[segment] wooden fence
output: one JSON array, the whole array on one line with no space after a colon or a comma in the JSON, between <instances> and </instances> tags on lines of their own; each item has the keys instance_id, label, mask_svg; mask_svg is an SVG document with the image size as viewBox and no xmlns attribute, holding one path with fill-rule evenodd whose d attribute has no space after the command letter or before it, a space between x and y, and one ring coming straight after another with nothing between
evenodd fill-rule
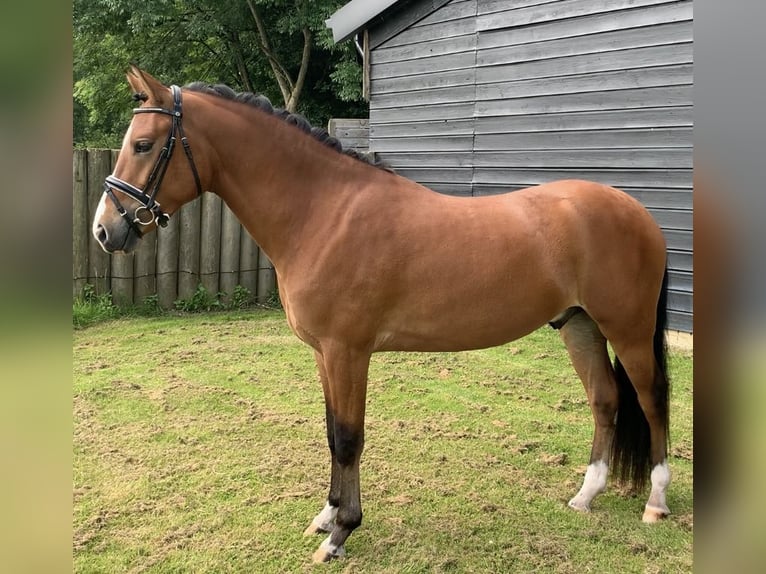
<instances>
[{"instance_id":1,"label":"wooden fence","mask_svg":"<svg viewBox=\"0 0 766 574\"><path fill-rule=\"evenodd\" d=\"M81 295L86 284L91 285L96 294L110 293L115 304L139 304L148 296L156 295L162 308L171 308L178 299L190 299L200 284L211 294L223 292L225 302L239 285L247 289L256 301L265 302L273 293L276 287L275 273L272 264L218 196L208 193L184 206L171 218L168 226L146 236L135 253L109 255L102 250L91 233L93 216L102 195L104 178L110 173L117 156L117 150L74 150L73 163L73 297Z\"/></svg>"}]
</instances>

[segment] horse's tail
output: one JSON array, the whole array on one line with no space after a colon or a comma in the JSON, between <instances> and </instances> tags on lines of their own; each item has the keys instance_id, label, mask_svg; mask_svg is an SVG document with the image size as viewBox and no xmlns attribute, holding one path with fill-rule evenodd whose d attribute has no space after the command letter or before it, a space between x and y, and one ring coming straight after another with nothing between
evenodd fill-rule
<instances>
[{"instance_id":1,"label":"horse's tail","mask_svg":"<svg viewBox=\"0 0 766 574\"><path fill-rule=\"evenodd\" d=\"M631 483L635 490L643 488L649 476L650 468L650 429L644 413L639 404L636 392L619 358L615 357L614 366L618 390L618 407L615 434L612 446L612 467L614 474L623 483ZM665 333L667 322L667 293L668 273L666 268L664 275L656 313L656 325L653 340L654 355L657 367L653 391L654 404L660 411L666 431L666 437L669 429L669 380L667 374L667 349Z\"/></svg>"}]
</instances>

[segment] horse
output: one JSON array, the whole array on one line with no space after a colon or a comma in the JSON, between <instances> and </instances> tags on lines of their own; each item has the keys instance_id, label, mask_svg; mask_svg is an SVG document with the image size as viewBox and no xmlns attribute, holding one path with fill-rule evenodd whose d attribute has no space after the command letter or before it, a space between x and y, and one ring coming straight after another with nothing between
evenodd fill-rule
<instances>
[{"instance_id":1,"label":"horse","mask_svg":"<svg viewBox=\"0 0 766 574\"><path fill-rule=\"evenodd\" d=\"M567 506L588 513L595 497L605 490L609 473L636 490L652 485L641 519L651 524L669 514L665 494L671 478L668 466L669 388L666 361L667 252L662 232L648 211L627 193L594 181L564 180L492 196L458 197L437 193L349 150L298 115L273 108L265 97L201 83L169 87L134 65L126 75L138 104L96 212L92 232L103 249L109 253L133 251L145 234L162 225L184 204L207 192L218 194L272 261L287 322L296 336L313 349L323 393L331 471L327 499L304 533L327 535L312 556L317 563L345 555L345 542L362 521L360 477L369 364L372 353L390 351L458 351L503 345L548 324L559 331L574 368L584 386L594 421L592 449L581 487ZM454 275L454 261L460 261L463 272Z\"/></svg>"}]
</instances>

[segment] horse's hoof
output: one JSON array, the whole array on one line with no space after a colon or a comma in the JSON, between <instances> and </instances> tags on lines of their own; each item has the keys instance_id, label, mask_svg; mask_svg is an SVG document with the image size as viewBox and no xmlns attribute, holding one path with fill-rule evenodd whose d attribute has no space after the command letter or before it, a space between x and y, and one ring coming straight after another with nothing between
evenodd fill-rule
<instances>
[{"instance_id":1,"label":"horse's hoof","mask_svg":"<svg viewBox=\"0 0 766 574\"><path fill-rule=\"evenodd\" d=\"M326 563L330 562L333 558L341 558L345 556L345 550L343 546L337 547L329 542L329 538L327 538L312 555L312 559L315 564Z\"/></svg>"},{"instance_id":2,"label":"horse's hoof","mask_svg":"<svg viewBox=\"0 0 766 574\"><path fill-rule=\"evenodd\" d=\"M326 563L330 562L334 556L332 554L321 548L319 548L313 553L312 558L313 563L317 564Z\"/></svg>"},{"instance_id":3,"label":"horse's hoof","mask_svg":"<svg viewBox=\"0 0 766 574\"><path fill-rule=\"evenodd\" d=\"M568 507L576 511L586 513L590 513L591 510L589 505L583 503L576 500L576 498L572 498L568 503Z\"/></svg>"},{"instance_id":4,"label":"horse's hoof","mask_svg":"<svg viewBox=\"0 0 766 574\"><path fill-rule=\"evenodd\" d=\"M662 508L654 506L646 505L642 520L645 523L655 523L666 517L670 513L668 508Z\"/></svg>"}]
</instances>

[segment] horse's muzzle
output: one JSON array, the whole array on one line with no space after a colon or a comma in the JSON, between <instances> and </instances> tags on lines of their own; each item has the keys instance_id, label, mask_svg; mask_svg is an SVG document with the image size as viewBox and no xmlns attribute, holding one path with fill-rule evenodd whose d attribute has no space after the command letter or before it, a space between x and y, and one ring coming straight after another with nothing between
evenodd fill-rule
<instances>
[{"instance_id":1,"label":"horse's muzzle","mask_svg":"<svg viewBox=\"0 0 766 574\"><path fill-rule=\"evenodd\" d=\"M136 249L142 237L130 226L126 225L118 225L116 229L108 230L103 224L97 223L93 227L93 234L95 238L104 251L108 253L130 253Z\"/></svg>"}]
</instances>

